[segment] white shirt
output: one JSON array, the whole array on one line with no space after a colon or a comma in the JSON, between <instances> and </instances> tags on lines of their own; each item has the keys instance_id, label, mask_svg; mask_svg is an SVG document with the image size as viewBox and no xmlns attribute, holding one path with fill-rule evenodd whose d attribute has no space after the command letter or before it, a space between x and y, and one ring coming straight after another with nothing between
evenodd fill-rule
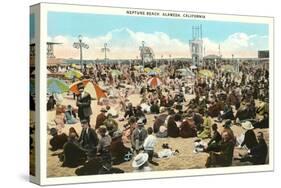
<instances>
[{"instance_id":1,"label":"white shirt","mask_svg":"<svg viewBox=\"0 0 281 188\"><path fill-rule=\"evenodd\" d=\"M156 137L153 135L148 135L144 142L143 146L144 148L144 150L154 150L154 148L156 144Z\"/></svg>"}]
</instances>

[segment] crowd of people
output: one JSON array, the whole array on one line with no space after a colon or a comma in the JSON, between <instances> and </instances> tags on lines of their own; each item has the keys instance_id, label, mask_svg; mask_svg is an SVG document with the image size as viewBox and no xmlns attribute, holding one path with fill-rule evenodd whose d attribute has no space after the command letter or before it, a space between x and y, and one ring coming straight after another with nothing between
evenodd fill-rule
<instances>
[{"instance_id":1,"label":"crowd of people","mask_svg":"<svg viewBox=\"0 0 281 188\"><path fill-rule=\"evenodd\" d=\"M64 108L56 104L56 100L51 96L48 101L48 110L56 110L56 123L58 127L51 129L51 136L50 143L52 150L63 149L61 156L62 166L75 167L82 165L84 169L93 169L88 166L96 167L93 173L123 173L122 169L113 168L113 165L131 160L136 172L153 170L150 165L159 166L157 159L171 157L180 153L177 149L173 150L168 143L164 144L159 152L155 150L158 139L169 137L174 138L180 137L185 138L194 138L194 153L207 152L209 156L206 161L205 167L231 166L234 159L243 162L247 161L253 164L267 164L267 145L262 131L257 132L253 129L263 129L269 127L269 73L265 66L256 67L249 63L242 63L238 72L221 71L221 67L226 65L223 61L215 66L211 65L192 69L189 63L179 61L172 64L168 62L158 63L160 71L154 74L148 74L143 70L146 68L155 69L155 63L148 64L144 67L126 64L97 64L90 67L84 66L82 79L90 79L95 83L99 83L107 94L118 103L118 108L114 109L110 103L99 101L99 105L104 106L96 116L96 123L91 120L93 113L91 96L84 89L83 83L78 85L79 93L75 98L76 106L69 105ZM76 132L75 128L71 127L68 134L57 134L61 124L81 124L82 130L80 135ZM195 75L195 77L191 78L177 73L176 69L191 69ZM139 104L135 105L127 98L133 93L139 95L141 99ZM239 157L234 158L234 150L236 149L242 148L247 150L247 154L239 154ZM159 78L160 82L155 85L148 84L147 79L154 77ZM235 135L232 129L233 126L239 126L243 130L241 135ZM213 75L200 75L200 70L212 71ZM152 124L148 122L148 115L153 115L154 120ZM112 70L119 70L122 74L112 75ZM62 113L64 119L58 120ZM218 128L222 124L222 129Z\"/></svg>"}]
</instances>

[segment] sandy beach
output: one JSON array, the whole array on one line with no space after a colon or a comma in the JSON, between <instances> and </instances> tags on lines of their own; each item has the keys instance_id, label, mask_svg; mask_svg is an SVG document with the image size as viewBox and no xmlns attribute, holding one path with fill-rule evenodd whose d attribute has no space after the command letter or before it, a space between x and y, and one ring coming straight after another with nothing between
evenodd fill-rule
<instances>
[{"instance_id":1,"label":"sandy beach","mask_svg":"<svg viewBox=\"0 0 281 188\"><path fill-rule=\"evenodd\" d=\"M157 143L156 147L155 152L160 151L163 143L167 143L174 149L178 149L180 153L168 159L155 159L155 161L159 163L159 166L155 166L151 165L153 171L177 170L184 169L196 169L205 168L205 164L208 154L206 153L193 153L194 145L194 140L197 138L186 138L186 139L178 137L179 138L157 138ZM47 176L50 177L76 176L75 172L76 168L61 167L62 163L56 154L57 154L63 151L59 150L54 152L50 150L50 146L48 144L47 152ZM92 100L91 106L93 111L93 115L91 117L91 126L94 127L97 115L99 114L100 110L103 106L97 105L97 100ZM131 161L112 166L122 169L126 172L133 172L132 161ZM80 134L81 130L81 123L76 124L72 125L65 124L65 127L60 131L68 134L69 127L74 127L76 131ZM48 128L54 126L55 110L51 111L48 111L47 118L48 116ZM63 98L62 105L66 105L70 104L75 107L75 102L72 98L72 94ZM135 105L139 104L140 100L140 94L133 94L128 97L130 101ZM241 134L243 130L241 127L234 125L231 128L236 136ZM147 117L148 122L145 126L145 128L153 125L154 115L148 114ZM259 131L263 132L268 145L268 129L255 129L255 134ZM243 153L248 152L244 149L240 149L236 147L234 150L234 157L237 157L239 153ZM242 163L238 161L233 160L233 166L250 165L249 163ZM122 131L123 125L128 121L123 121L121 122L116 119L118 121L119 127ZM222 123L218 123L219 131L220 132L222 128L223 122ZM48 143L51 137L52 136L48 135ZM118 106L111 106L112 109ZM123 115L123 112L118 116ZM186 96L190 98L193 96ZM208 141L208 139L203 141Z\"/></svg>"}]
</instances>

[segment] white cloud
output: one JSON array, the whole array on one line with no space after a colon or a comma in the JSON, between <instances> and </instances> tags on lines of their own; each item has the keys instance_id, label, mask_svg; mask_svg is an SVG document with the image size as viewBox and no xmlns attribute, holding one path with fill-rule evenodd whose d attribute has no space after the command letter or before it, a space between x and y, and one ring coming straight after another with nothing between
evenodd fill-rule
<instances>
[{"instance_id":1,"label":"white cloud","mask_svg":"<svg viewBox=\"0 0 281 188\"><path fill-rule=\"evenodd\" d=\"M139 47L145 40L145 45L150 46L154 51L156 58L158 58L162 55L167 58L170 54L174 57L190 57L189 44L178 39L172 38L167 34L162 32L147 33L141 32L135 32L127 28L119 28L111 31L104 35L92 38L84 37L83 41L89 45L89 49L83 51L83 55L85 59L94 59L98 58L100 59L104 58L104 54L100 51L106 41L110 50L108 54L108 58L136 58L139 54ZM221 54L225 57L229 57L233 54L238 57L257 57L257 50L262 49L268 49L268 36L249 35L242 33L234 33L229 36L223 41L219 43L207 38L203 38L206 54L217 54L219 44L221 49ZM79 50L74 48L73 47L73 43L77 41L77 38L68 36L56 36L54 37L48 37L48 40L54 42L60 42L64 44L55 46L55 56L63 58L79 58Z\"/></svg>"}]
</instances>

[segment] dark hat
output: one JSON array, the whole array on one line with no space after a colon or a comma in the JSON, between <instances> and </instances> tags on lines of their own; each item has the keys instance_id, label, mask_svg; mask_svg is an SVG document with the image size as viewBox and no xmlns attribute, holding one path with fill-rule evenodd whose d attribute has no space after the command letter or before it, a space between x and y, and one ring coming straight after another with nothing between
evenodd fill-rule
<instances>
[{"instance_id":1,"label":"dark hat","mask_svg":"<svg viewBox=\"0 0 281 188\"><path fill-rule=\"evenodd\" d=\"M137 123L138 126L144 126L143 120L138 120Z\"/></svg>"},{"instance_id":2,"label":"dark hat","mask_svg":"<svg viewBox=\"0 0 281 188\"><path fill-rule=\"evenodd\" d=\"M232 123L230 119L227 119L224 125L222 126L225 127L230 127Z\"/></svg>"},{"instance_id":3,"label":"dark hat","mask_svg":"<svg viewBox=\"0 0 281 188\"><path fill-rule=\"evenodd\" d=\"M82 119L80 122L82 123L80 124L86 124L87 123L88 125L88 121L86 119Z\"/></svg>"},{"instance_id":4,"label":"dark hat","mask_svg":"<svg viewBox=\"0 0 281 188\"><path fill-rule=\"evenodd\" d=\"M50 131L50 133L52 136L57 135L57 129L55 128L51 128Z\"/></svg>"}]
</instances>

